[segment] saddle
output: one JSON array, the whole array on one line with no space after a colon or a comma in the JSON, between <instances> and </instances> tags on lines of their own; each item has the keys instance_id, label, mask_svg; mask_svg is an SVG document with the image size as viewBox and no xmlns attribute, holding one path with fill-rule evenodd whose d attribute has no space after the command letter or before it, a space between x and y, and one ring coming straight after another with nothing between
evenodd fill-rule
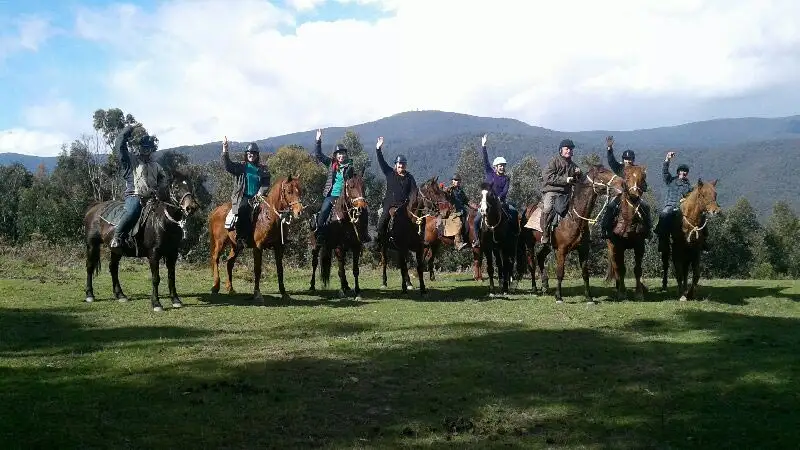
<instances>
[{"instance_id":1,"label":"saddle","mask_svg":"<svg viewBox=\"0 0 800 450\"><path fill-rule=\"evenodd\" d=\"M112 201L100 212L100 218L113 227L118 225L125 213L124 202L120 201ZM150 199L144 205L138 219L132 228L129 234L131 238L135 237L148 218L158 200Z\"/></svg>"},{"instance_id":2,"label":"saddle","mask_svg":"<svg viewBox=\"0 0 800 450\"><path fill-rule=\"evenodd\" d=\"M225 226L228 231L233 231L238 220L238 216L232 206L227 213L225 222ZM251 215L250 220L252 224L255 221L260 211L260 203L256 202L251 204ZM314 215L312 225L313 226L312 231L315 229L315 223L316 215Z\"/></svg>"},{"instance_id":3,"label":"saddle","mask_svg":"<svg viewBox=\"0 0 800 450\"><path fill-rule=\"evenodd\" d=\"M557 196L551 211L550 217L548 217L545 228L551 230L557 227L561 220L566 217L569 211L569 206L570 196L563 194ZM541 216L543 208L543 201L540 201L523 227L533 229L540 232L545 232L541 228Z\"/></svg>"}]
</instances>

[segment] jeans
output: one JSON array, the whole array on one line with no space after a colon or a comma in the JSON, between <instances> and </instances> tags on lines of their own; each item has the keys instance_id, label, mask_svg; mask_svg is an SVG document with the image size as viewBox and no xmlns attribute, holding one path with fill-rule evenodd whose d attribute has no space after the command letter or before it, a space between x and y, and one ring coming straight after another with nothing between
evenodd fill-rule
<instances>
[{"instance_id":1,"label":"jeans","mask_svg":"<svg viewBox=\"0 0 800 450\"><path fill-rule=\"evenodd\" d=\"M128 233L133 227L140 216L142 210L142 206L140 198L134 195L130 195L124 199L124 206L125 212L118 225L115 230L116 237L121 238L126 238Z\"/></svg>"},{"instance_id":2,"label":"jeans","mask_svg":"<svg viewBox=\"0 0 800 450\"><path fill-rule=\"evenodd\" d=\"M237 211L237 218L235 226L237 241L249 241L253 233L252 226L252 208L250 205L250 198L244 196Z\"/></svg>"},{"instance_id":3,"label":"jeans","mask_svg":"<svg viewBox=\"0 0 800 450\"><path fill-rule=\"evenodd\" d=\"M318 231L322 229L329 217L333 207L338 197L332 196L326 196L323 200L320 210L317 216L317 221L316 225Z\"/></svg>"}]
</instances>

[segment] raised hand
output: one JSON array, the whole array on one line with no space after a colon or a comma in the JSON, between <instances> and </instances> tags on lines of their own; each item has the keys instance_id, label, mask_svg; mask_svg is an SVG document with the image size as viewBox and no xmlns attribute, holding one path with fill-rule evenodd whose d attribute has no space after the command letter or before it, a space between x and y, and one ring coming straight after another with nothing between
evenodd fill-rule
<instances>
[{"instance_id":1,"label":"raised hand","mask_svg":"<svg viewBox=\"0 0 800 450\"><path fill-rule=\"evenodd\" d=\"M481 146L484 147L486 146L487 140L487 134L484 134L481 141Z\"/></svg>"},{"instance_id":2,"label":"raised hand","mask_svg":"<svg viewBox=\"0 0 800 450\"><path fill-rule=\"evenodd\" d=\"M316 141L320 141L322 137L322 130L320 129L318 129L316 133Z\"/></svg>"},{"instance_id":3,"label":"raised hand","mask_svg":"<svg viewBox=\"0 0 800 450\"><path fill-rule=\"evenodd\" d=\"M378 138L378 140L376 144L376 149L381 149L384 141L384 139L382 136Z\"/></svg>"},{"instance_id":4,"label":"raised hand","mask_svg":"<svg viewBox=\"0 0 800 450\"><path fill-rule=\"evenodd\" d=\"M614 140L613 136L608 136L606 139L607 148L613 148Z\"/></svg>"},{"instance_id":5,"label":"raised hand","mask_svg":"<svg viewBox=\"0 0 800 450\"><path fill-rule=\"evenodd\" d=\"M227 153L229 149L229 144L227 138L227 136L224 136L223 144L222 145L222 149L223 153Z\"/></svg>"}]
</instances>

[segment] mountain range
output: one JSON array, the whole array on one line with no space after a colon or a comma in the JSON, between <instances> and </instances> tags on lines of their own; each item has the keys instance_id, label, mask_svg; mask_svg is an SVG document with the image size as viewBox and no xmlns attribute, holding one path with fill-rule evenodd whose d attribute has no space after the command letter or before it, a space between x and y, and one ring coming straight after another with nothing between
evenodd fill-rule
<instances>
[{"instance_id":1,"label":"mountain range","mask_svg":"<svg viewBox=\"0 0 800 450\"><path fill-rule=\"evenodd\" d=\"M668 150L677 151L675 165L684 162L691 166L690 179L720 179L718 186L719 202L723 208L731 206L742 196L746 196L762 219L771 212L773 204L779 200L787 201L796 210L800 209L800 180L793 176L800 161L800 117L716 119L674 126L628 131L600 130L572 132L554 130L530 125L515 119L483 117L440 111L411 111L397 114L374 121L346 127L327 128L323 130L324 150L327 154L348 129L358 133L366 150L375 162L374 143L379 136L384 136L384 153L388 159L401 152L408 157L410 170L418 180L436 175L446 179L451 175L461 149L470 144L480 145L480 135L489 134L488 150L490 158L505 156L511 167L524 156L533 155L544 168L555 153L559 140L570 137L576 144L575 157L594 152L601 156L605 165L605 137L612 134L614 138L617 159L623 150L630 148L636 152L638 163L649 167L649 185L658 199L662 195L661 165ZM294 144L313 149L315 129L255 141L265 151L272 151L284 145ZM199 145L183 146L166 149L184 153L195 163L218 160L221 146L219 141ZM48 170L55 166L57 158L0 153L0 165L20 162L33 172L41 162ZM246 144L233 142L232 151L243 149Z\"/></svg>"}]
</instances>

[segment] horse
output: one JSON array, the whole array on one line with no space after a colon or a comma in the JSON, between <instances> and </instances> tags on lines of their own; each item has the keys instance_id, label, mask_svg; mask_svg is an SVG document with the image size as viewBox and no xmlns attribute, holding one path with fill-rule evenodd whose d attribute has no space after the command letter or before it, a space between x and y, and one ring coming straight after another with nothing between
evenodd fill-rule
<instances>
[{"instance_id":1,"label":"horse","mask_svg":"<svg viewBox=\"0 0 800 450\"><path fill-rule=\"evenodd\" d=\"M315 232L311 232L309 241L312 248L312 273L309 290L313 293L316 289L316 272L320 259L322 265L320 272L324 288L328 286L330 278L332 259L334 251L339 262L340 296L345 297L350 291L345 269L346 252L350 251L353 256L353 264L352 271L354 279L354 289L352 293L358 302L361 297L361 290L359 284L359 261L363 246L360 237L361 232L368 232L366 226L359 229L359 225L368 220L367 209L368 205L365 196L365 185L363 177L364 169L345 181L342 192L334 204L331 214L331 218L324 230L324 239L322 243L317 242Z\"/></svg>"},{"instance_id":2,"label":"horse","mask_svg":"<svg viewBox=\"0 0 800 450\"><path fill-rule=\"evenodd\" d=\"M253 300L257 302L264 302L263 296L260 292L260 282L262 267L263 250L272 248L274 253L279 290L283 300L290 300L284 284L283 256L285 251L287 227L291 224L292 218L298 219L304 208L301 201L302 189L298 176L289 176L275 181L266 197L261 196L255 197L257 203L254 208L256 216L254 229L253 242L254 283ZM229 294L235 294L232 282L232 271L239 253L236 248L236 230L228 230L225 225L226 217L232 206L229 201L214 209L209 216L208 227L210 242L212 270L214 281L211 291L215 295L220 291L219 260L223 249L228 244L231 248L226 265L227 271L226 288Z\"/></svg>"},{"instance_id":3,"label":"horse","mask_svg":"<svg viewBox=\"0 0 800 450\"><path fill-rule=\"evenodd\" d=\"M590 165L588 173L580 177L574 185L567 206L567 213L560 220L553 231L550 245L544 245L536 252L536 244L541 242L542 231L537 229L523 234L528 266L532 281L532 291L537 292L533 263L535 259L542 282L541 294L545 295L549 287L549 280L545 266L545 259L553 247L556 251L556 269L557 283L555 298L557 303L563 303L562 292L562 281L564 276L566 257L572 250L577 250L584 283L584 293L587 304L595 304L590 292L589 279L588 256L590 245L589 224L594 224L606 208L613 192L614 196L623 194L624 188L624 180L602 165ZM596 218L589 218L599 193L598 188L603 189L607 199ZM533 215L537 227L541 205L526 207L525 217L529 218Z\"/></svg>"},{"instance_id":4,"label":"horse","mask_svg":"<svg viewBox=\"0 0 800 450\"><path fill-rule=\"evenodd\" d=\"M643 191L642 187L646 182L646 166L631 165L624 168L625 190L619 199L619 212L613 232L606 239L610 265L609 272L610 278L616 281L617 299L621 301L626 298L625 276L626 272L625 261L625 251L632 248L634 252L634 273L636 280L635 296L637 300L643 300L647 290L641 280L642 274L642 261L646 247L645 242L648 232L643 221L644 216L640 210Z\"/></svg>"},{"instance_id":5,"label":"horse","mask_svg":"<svg viewBox=\"0 0 800 450\"><path fill-rule=\"evenodd\" d=\"M387 240L379 243L380 261L382 272L382 288L387 288L387 255L391 241L397 253L397 262L402 280L401 287L402 293L406 293L411 282L408 273L408 253L413 250L415 254L420 293L424 295L427 291L425 285L423 275L424 270L423 243L424 224L427 217L438 212L429 208L428 204L435 205L430 198L426 198L419 189L412 191L406 203L382 212L393 216L393 222L386 234ZM431 179L425 183L432 183Z\"/></svg>"},{"instance_id":6,"label":"horse","mask_svg":"<svg viewBox=\"0 0 800 450\"><path fill-rule=\"evenodd\" d=\"M480 253L486 257L490 296L494 296L495 291L494 278L494 261L497 261L500 283L500 294L510 294L509 285L512 275L517 248L518 230L518 222L513 221L504 209L500 200L493 192L490 184L483 182L480 187L481 196L480 207L481 218L480 225Z\"/></svg>"},{"instance_id":7,"label":"horse","mask_svg":"<svg viewBox=\"0 0 800 450\"><path fill-rule=\"evenodd\" d=\"M708 223L709 216L713 217L721 212L721 208L717 202L716 179L706 182L699 178L692 191L682 202L680 206L680 220L673 220L669 227L672 244L662 254L662 284L666 286L668 263L671 251L678 293L681 295L680 302L694 299L697 284L700 277L700 263L701 251L705 236L702 232ZM689 265L692 270L692 283L688 284Z\"/></svg>"},{"instance_id":8,"label":"horse","mask_svg":"<svg viewBox=\"0 0 800 450\"><path fill-rule=\"evenodd\" d=\"M445 236L438 231L439 227L437 218L429 216L426 219L424 241L424 259L429 272L429 280L435 280L434 267L435 259L441 249L442 245L455 246L455 242L453 236ZM467 217L464 226L467 227L468 233L469 243L478 240L472 225L478 209L474 204L465 205L467 209ZM473 265L473 279L477 281L483 281L483 277L481 272L482 256L478 247L472 247ZM453 204L452 195L449 191L443 190L447 200L451 205Z\"/></svg>"},{"instance_id":9,"label":"horse","mask_svg":"<svg viewBox=\"0 0 800 450\"><path fill-rule=\"evenodd\" d=\"M131 231L129 240L135 247L125 243L123 247L111 252L109 268L114 296L121 303L129 300L122 290L118 274L121 257L148 257L152 283L151 306L154 312L164 311L159 299L158 287L160 283L159 264L161 259L165 259L168 275L168 286L173 308L181 308L183 305L177 293L175 283L175 268L181 243L186 234L185 227L186 220L200 208L194 196L191 185L186 176L176 170L173 174L168 189L168 202L153 198L143 207L140 218ZM85 301L91 304L95 299L93 288L93 275L99 275L101 267L100 253L102 244L109 245L114 233L115 228L124 213L124 202L113 200L92 204L85 213L84 222L86 245L86 272Z\"/></svg>"}]
</instances>

